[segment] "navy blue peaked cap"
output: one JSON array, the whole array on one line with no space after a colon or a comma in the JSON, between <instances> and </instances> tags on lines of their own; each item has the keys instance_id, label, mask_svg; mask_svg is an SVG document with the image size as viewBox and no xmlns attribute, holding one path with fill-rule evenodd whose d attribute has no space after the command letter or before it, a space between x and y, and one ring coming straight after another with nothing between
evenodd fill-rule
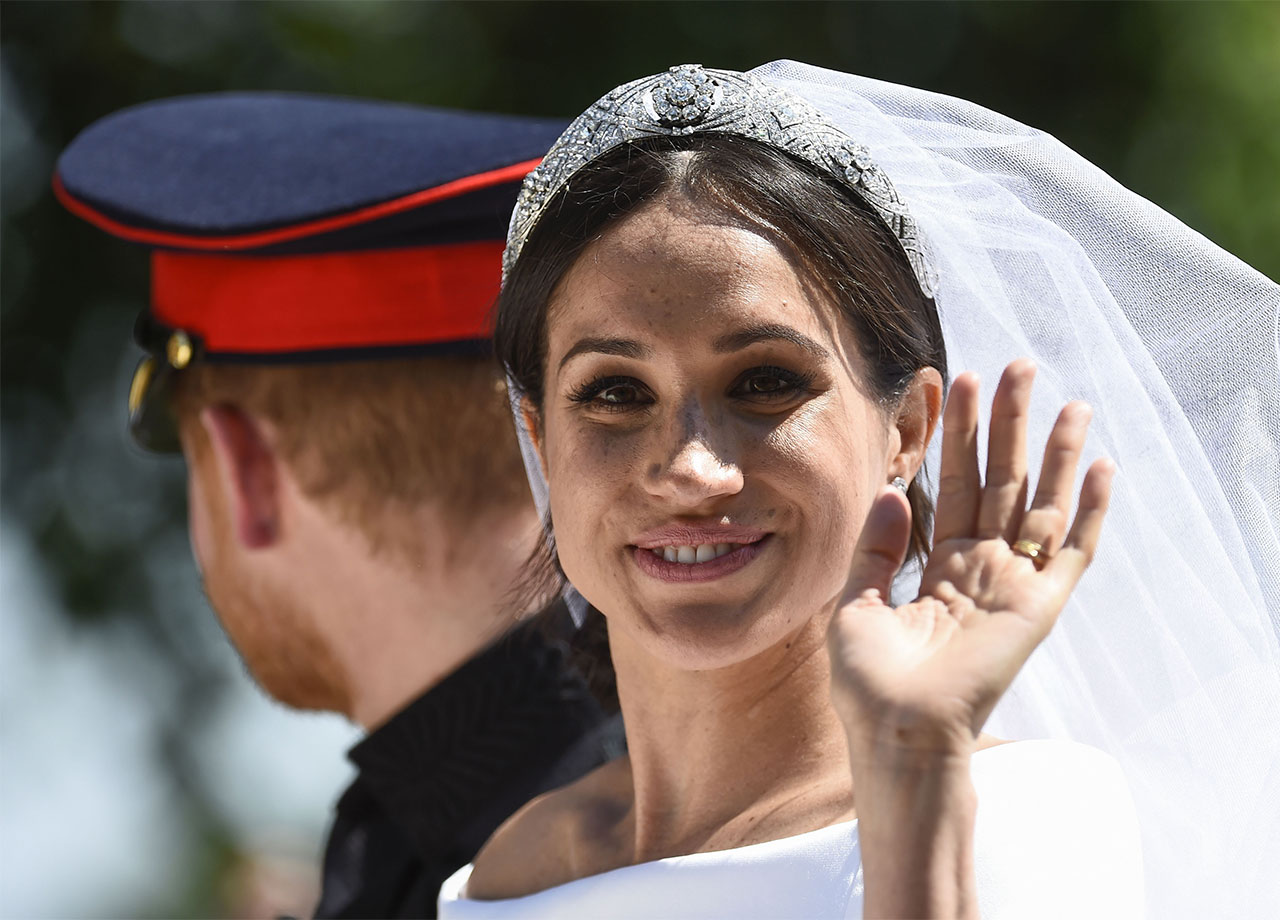
<instances>
[{"instance_id":1,"label":"navy blue peaked cap","mask_svg":"<svg viewBox=\"0 0 1280 920\"><path fill-rule=\"evenodd\" d=\"M209 250L210 238L229 238L223 251L285 252L503 239L522 174L505 182L481 183L459 195L446 195L419 206L389 209L333 227L309 225L326 218L359 216L361 211L474 177L491 176L541 157L566 126L562 120L494 115L337 97L284 93L228 93L177 98L142 104L113 114L86 128L58 159L56 183L67 206L116 235L164 248ZM255 246L263 231L294 230Z\"/></svg>"},{"instance_id":2,"label":"navy blue peaked cap","mask_svg":"<svg viewBox=\"0 0 1280 920\"><path fill-rule=\"evenodd\" d=\"M161 100L116 112L85 129L60 156L53 189L68 210L114 235L152 248L152 303L139 319L136 338L150 354L139 367L130 399L131 427L143 446L168 450L176 446L167 395L174 375L195 362L268 364L389 357L407 354L472 354L486 350L507 225L522 181L563 130L566 121L455 111L338 97L273 93L228 93Z\"/></svg>"}]
</instances>

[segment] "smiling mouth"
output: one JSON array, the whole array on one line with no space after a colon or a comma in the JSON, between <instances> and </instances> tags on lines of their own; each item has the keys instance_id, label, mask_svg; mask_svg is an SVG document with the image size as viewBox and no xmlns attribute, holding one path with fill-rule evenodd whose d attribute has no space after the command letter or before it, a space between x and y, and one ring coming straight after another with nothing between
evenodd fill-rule
<instances>
[{"instance_id":1,"label":"smiling mouth","mask_svg":"<svg viewBox=\"0 0 1280 920\"><path fill-rule=\"evenodd\" d=\"M749 564L770 540L770 534L765 534L749 542L730 542L687 544L662 544L657 546L633 547L634 558L640 569L650 576L664 582L681 583L712 581L736 572Z\"/></svg>"},{"instance_id":2,"label":"smiling mouth","mask_svg":"<svg viewBox=\"0 0 1280 920\"><path fill-rule=\"evenodd\" d=\"M751 544L726 542L728 543L706 543L695 545L670 545L652 548L648 551L667 562L691 565L712 561Z\"/></svg>"}]
</instances>

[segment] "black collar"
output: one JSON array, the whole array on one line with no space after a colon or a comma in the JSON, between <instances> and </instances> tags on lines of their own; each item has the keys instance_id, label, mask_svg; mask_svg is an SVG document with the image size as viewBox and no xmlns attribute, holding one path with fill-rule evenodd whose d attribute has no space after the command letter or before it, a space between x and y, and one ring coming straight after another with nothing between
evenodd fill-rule
<instances>
[{"instance_id":1,"label":"black collar","mask_svg":"<svg viewBox=\"0 0 1280 920\"><path fill-rule=\"evenodd\" d=\"M348 756L360 771L357 783L404 832L423 856L431 858L446 850L478 848L503 819L535 794L586 772L564 764L584 741L589 745L606 718L579 675L568 664L566 647L535 624L514 630L454 672L351 749ZM603 759L597 750L580 752L594 765ZM563 781L555 775L568 769Z\"/></svg>"}]
</instances>

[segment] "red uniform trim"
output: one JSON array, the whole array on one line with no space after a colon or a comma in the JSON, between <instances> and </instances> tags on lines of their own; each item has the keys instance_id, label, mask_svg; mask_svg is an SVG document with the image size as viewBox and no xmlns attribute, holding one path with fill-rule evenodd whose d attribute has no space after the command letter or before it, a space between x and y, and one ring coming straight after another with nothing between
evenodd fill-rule
<instances>
[{"instance_id":1,"label":"red uniform trim","mask_svg":"<svg viewBox=\"0 0 1280 920\"><path fill-rule=\"evenodd\" d=\"M167 232L130 226L107 216L76 197L65 188L59 175L55 174L52 182L55 195L68 210L92 224L118 237L139 243L192 250L218 251L255 249L287 242L368 222L492 186L521 181L542 159L537 158L486 172L460 178L447 183L353 211L270 230L219 236L205 236Z\"/></svg>"},{"instance_id":2,"label":"red uniform trim","mask_svg":"<svg viewBox=\"0 0 1280 920\"><path fill-rule=\"evenodd\" d=\"M206 353L265 354L437 343L488 338L491 334L489 316L500 287L501 242L483 241L442 246L269 257L157 251L152 254L152 313L162 324L199 335Z\"/></svg>"}]
</instances>

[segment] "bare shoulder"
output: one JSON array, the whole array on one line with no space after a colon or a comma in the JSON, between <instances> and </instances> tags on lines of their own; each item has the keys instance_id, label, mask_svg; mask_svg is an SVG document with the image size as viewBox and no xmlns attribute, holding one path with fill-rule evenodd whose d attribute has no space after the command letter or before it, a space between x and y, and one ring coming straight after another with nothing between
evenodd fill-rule
<instances>
[{"instance_id":1,"label":"bare shoulder","mask_svg":"<svg viewBox=\"0 0 1280 920\"><path fill-rule=\"evenodd\" d=\"M478 854L466 886L466 897L475 900L496 900L531 893L538 879L562 876L570 842L567 824L571 821L573 810L567 788L547 793L529 802L499 827Z\"/></svg>"},{"instance_id":2,"label":"bare shoulder","mask_svg":"<svg viewBox=\"0 0 1280 920\"><path fill-rule=\"evenodd\" d=\"M630 765L624 757L601 766L574 783L533 799L503 823L477 855L466 890L468 900L496 900L526 896L603 870L595 863L611 855L609 842L631 811Z\"/></svg>"}]
</instances>

